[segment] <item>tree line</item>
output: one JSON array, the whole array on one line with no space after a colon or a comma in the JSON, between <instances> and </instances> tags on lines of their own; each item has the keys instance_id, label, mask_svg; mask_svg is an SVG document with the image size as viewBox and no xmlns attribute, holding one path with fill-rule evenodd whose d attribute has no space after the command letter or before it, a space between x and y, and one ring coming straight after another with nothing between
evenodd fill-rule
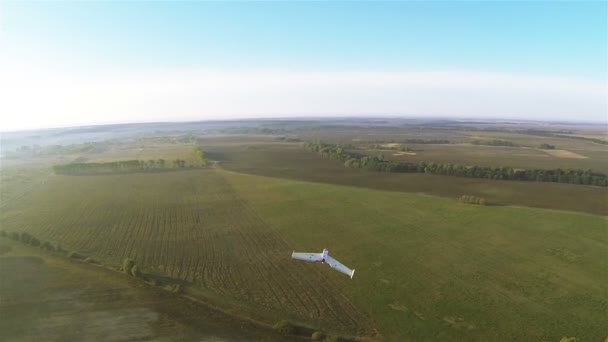
<instances>
[{"instance_id":1,"label":"tree line","mask_svg":"<svg viewBox=\"0 0 608 342\"><path fill-rule=\"evenodd\" d=\"M530 130L519 131L518 133L521 133L531 135L550 137L563 138L577 140L592 142L597 144L608 145L608 141L601 139L581 136L569 135L567 134L573 134L576 132L568 131L564 131L560 133L556 133L547 131L539 130L534 130L530 129Z\"/></svg>"},{"instance_id":2,"label":"tree line","mask_svg":"<svg viewBox=\"0 0 608 342\"><path fill-rule=\"evenodd\" d=\"M452 142L446 139L421 139L415 138L413 139L405 139L397 140L393 139L389 140L388 143L414 144L451 144ZM369 142L374 143L381 143L386 145L387 141L375 139L376 140L368 140Z\"/></svg>"},{"instance_id":3,"label":"tree line","mask_svg":"<svg viewBox=\"0 0 608 342\"><path fill-rule=\"evenodd\" d=\"M122 173L148 171L170 169L182 169L186 167L186 161L182 159L175 159L171 161L167 161L163 159L153 160L152 159L147 161L143 160L131 160L93 163L73 163L54 165L53 169L56 174L73 175L101 174Z\"/></svg>"},{"instance_id":4,"label":"tree line","mask_svg":"<svg viewBox=\"0 0 608 342\"><path fill-rule=\"evenodd\" d=\"M505 140L496 139L494 140L475 140L471 141L471 144L476 145L497 146L503 146L512 147L516 146L513 142Z\"/></svg>"},{"instance_id":5,"label":"tree line","mask_svg":"<svg viewBox=\"0 0 608 342\"><path fill-rule=\"evenodd\" d=\"M511 167L495 167L428 162L423 161L417 162L406 162L386 161L382 155L376 156L358 155L347 151L342 146L326 144L316 140L305 143L306 148L326 158L343 162L345 167L354 168L359 168L374 171L408 173L423 173L487 179L525 181L548 182L603 186L608 186L608 176L605 174L592 172L591 170L571 169L564 170L560 169L519 169Z\"/></svg>"}]
</instances>

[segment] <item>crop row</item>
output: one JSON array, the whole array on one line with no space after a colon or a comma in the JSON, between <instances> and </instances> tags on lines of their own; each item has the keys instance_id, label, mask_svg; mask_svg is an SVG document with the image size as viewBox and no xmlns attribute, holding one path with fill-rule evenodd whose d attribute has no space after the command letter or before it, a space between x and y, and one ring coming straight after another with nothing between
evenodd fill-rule
<instances>
[{"instance_id":1,"label":"crop row","mask_svg":"<svg viewBox=\"0 0 608 342\"><path fill-rule=\"evenodd\" d=\"M45 239L59 242L66 247L95 257L103 262L118 265L124 257L132 258L147 273L153 273L188 282L271 314L317 323L322 321L336 329L352 332L365 332L369 327L366 317L340 292L340 285L324 276L317 266L290 261L291 247L244 201L218 173L212 170L195 170L178 173L144 174L77 177L58 176L31 196L2 211L2 218L7 230L27 230Z\"/></svg>"}]
</instances>

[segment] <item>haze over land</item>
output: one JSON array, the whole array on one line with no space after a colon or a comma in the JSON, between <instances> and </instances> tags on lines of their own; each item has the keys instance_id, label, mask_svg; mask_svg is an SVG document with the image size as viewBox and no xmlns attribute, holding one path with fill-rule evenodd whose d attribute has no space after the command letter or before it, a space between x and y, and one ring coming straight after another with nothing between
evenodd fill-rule
<instances>
[{"instance_id":1,"label":"haze over land","mask_svg":"<svg viewBox=\"0 0 608 342\"><path fill-rule=\"evenodd\" d=\"M0 7L0 110L2 114L0 131L34 128L132 122L173 121L262 117L377 116L501 118L606 122L607 64L606 2L554 3L303 3L35 3L1 2Z\"/></svg>"}]
</instances>

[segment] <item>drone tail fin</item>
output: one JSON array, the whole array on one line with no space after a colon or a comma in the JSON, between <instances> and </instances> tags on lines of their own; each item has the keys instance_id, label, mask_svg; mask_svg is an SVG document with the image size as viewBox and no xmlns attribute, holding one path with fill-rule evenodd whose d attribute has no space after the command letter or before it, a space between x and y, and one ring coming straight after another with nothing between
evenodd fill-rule
<instances>
[{"instance_id":1,"label":"drone tail fin","mask_svg":"<svg viewBox=\"0 0 608 342\"><path fill-rule=\"evenodd\" d=\"M351 272L350 278L352 279L354 275L355 271L355 270L354 268Z\"/></svg>"}]
</instances>

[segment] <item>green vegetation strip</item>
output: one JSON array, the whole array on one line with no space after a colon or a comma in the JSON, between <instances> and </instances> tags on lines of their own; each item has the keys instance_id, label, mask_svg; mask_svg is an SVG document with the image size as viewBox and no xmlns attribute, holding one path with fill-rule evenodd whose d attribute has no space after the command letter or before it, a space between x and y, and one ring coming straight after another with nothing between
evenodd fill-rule
<instances>
[{"instance_id":1,"label":"green vegetation strip","mask_svg":"<svg viewBox=\"0 0 608 342\"><path fill-rule=\"evenodd\" d=\"M468 166L449 163L421 162L414 163L408 162L387 161L381 156L363 156L350 153L340 146L323 143L319 141L312 141L305 144L307 148L327 158L342 161L347 168L359 168L373 171L407 173L424 173L442 175L499 180L525 181L548 182L588 185L608 187L608 175L587 170L535 169L516 169L509 167Z\"/></svg>"}]
</instances>

